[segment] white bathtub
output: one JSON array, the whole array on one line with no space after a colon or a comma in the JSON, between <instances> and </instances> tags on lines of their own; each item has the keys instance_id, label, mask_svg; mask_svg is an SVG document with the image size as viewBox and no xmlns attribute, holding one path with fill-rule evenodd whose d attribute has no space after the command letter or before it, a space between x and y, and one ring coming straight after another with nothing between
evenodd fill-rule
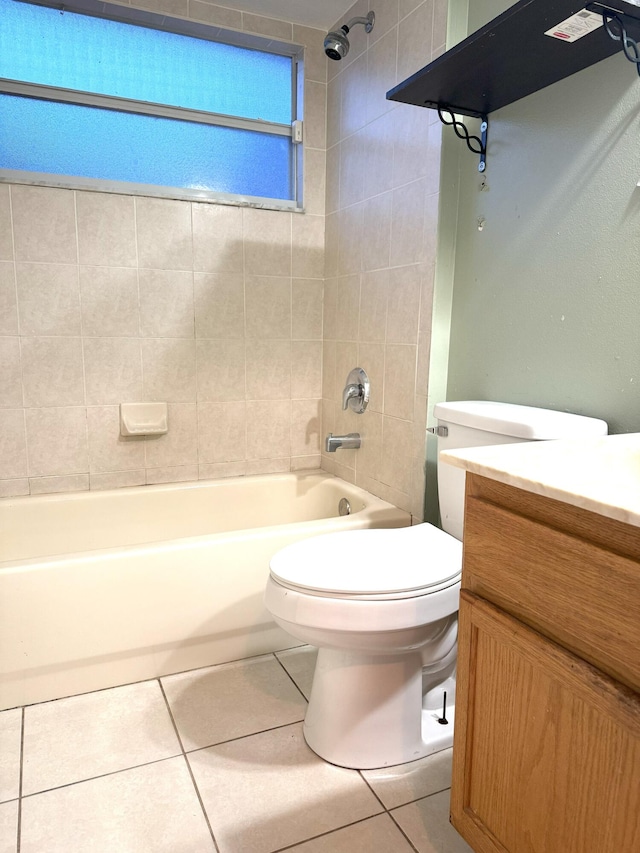
<instances>
[{"instance_id":1,"label":"white bathtub","mask_svg":"<svg viewBox=\"0 0 640 853\"><path fill-rule=\"evenodd\" d=\"M308 536L344 529L405 526L411 523L410 515L362 490L324 472L266 475L224 480L0 500L0 710L291 647L299 643L276 626L262 604L270 557L283 546ZM338 503L343 496L351 503L352 515L338 517Z\"/></svg>"}]
</instances>

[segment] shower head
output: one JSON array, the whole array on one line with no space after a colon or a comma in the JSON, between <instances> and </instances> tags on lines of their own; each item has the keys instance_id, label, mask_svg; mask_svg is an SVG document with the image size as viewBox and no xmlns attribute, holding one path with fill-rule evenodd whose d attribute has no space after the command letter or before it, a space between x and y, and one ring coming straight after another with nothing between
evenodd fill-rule
<instances>
[{"instance_id":1,"label":"shower head","mask_svg":"<svg viewBox=\"0 0 640 853\"><path fill-rule=\"evenodd\" d=\"M359 24L363 24L367 33L371 32L373 28L375 20L375 13L371 10L366 17L359 17L351 19L347 24L341 26L339 30L329 32L324 40L324 49L327 56L331 59L336 60L340 60L346 56L349 50L350 45L347 36L352 26Z\"/></svg>"}]
</instances>

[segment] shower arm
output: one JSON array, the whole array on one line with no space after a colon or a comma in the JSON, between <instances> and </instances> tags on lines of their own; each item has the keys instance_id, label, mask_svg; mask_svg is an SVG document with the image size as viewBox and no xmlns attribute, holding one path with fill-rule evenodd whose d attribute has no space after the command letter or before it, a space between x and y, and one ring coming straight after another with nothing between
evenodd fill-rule
<instances>
[{"instance_id":1,"label":"shower arm","mask_svg":"<svg viewBox=\"0 0 640 853\"><path fill-rule=\"evenodd\" d=\"M373 28L374 20L371 12L367 17L355 17L350 20L340 28L347 34L353 26L357 24L363 24L367 33L371 32Z\"/></svg>"}]
</instances>

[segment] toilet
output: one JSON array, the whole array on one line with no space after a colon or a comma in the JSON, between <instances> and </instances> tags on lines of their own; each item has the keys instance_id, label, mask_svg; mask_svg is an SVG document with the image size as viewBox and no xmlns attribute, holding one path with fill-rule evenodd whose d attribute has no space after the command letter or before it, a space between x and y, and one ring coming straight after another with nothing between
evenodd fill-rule
<instances>
[{"instance_id":1,"label":"toilet","mask_svg":"<svg viewBox=\"0 0 640 853\"><path fill-rule=\"evenodd\" d=\"M451 746L455 719L455 680L458 600L460 590L465 471L438 461L439 500L443 530L427 523L396 529L363 529L313 537L283 548L271 560L264 602L277 624L298 640L319 647L318 657L303 731L308 744L319 757L339 766L356 769L371 769L407 763ZM469 401L436 404L438 450L561 438L573 438L607 434L607 425L603 420L532 407L485 401Z\"/></svg>"}]
</instances>

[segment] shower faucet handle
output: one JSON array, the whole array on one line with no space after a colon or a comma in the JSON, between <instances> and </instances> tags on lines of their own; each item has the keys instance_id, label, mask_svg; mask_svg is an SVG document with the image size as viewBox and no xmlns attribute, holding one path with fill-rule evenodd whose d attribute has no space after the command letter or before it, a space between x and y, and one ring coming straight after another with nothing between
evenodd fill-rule
<instances>
[{"instance_id":1,"label":"shower faucet handle","mask_svg":"<svg viewBox=\"0 0 640 853\"><path fill-rule=\"evenodd\" d=\"M368 377L363 368L354 368L348 375L342 395L342 410L349 408L356 413L363 413L368 405L370 394L370 385Z\"/></svg>"}]
</instances>

